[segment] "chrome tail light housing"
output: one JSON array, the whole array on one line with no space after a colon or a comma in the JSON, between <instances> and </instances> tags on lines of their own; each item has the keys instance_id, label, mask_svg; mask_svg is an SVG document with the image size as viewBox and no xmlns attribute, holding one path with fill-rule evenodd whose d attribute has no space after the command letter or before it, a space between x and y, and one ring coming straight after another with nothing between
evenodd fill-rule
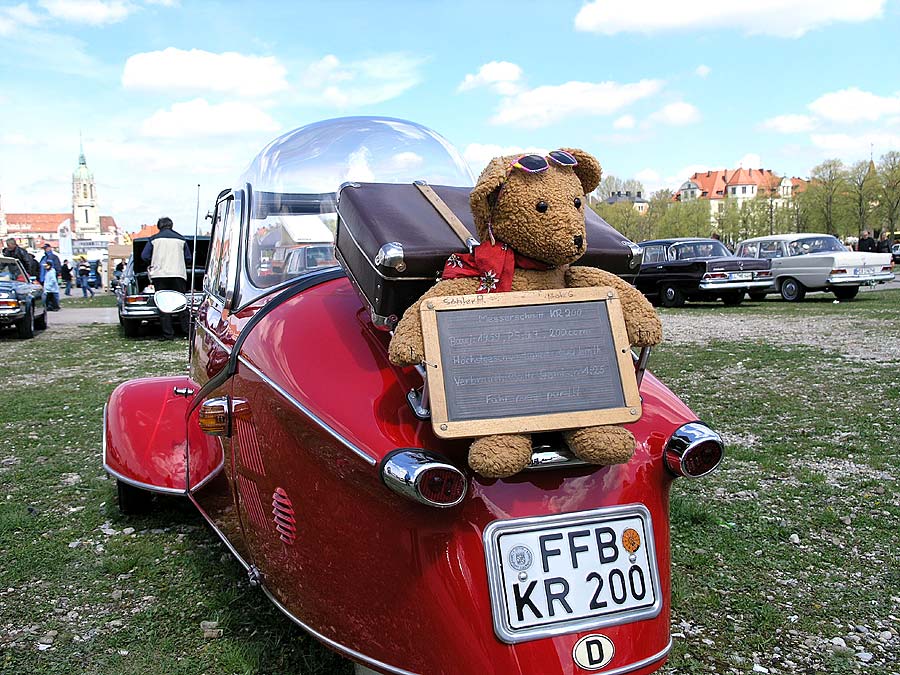
<instances>
[{"instance_id":1,"label":"chrome tail light housing","mask_svg":"<svg viewBox=\"0 0 900 675\"><path fill-rule=\"evenodd\" d=\"M463 499L467 490L467 479L462 471L437 454L415 448L397 449L389 454L382 460L381 471L382 480L386 486L398 494L414 501L437 508L447 508L459 504Z\"/></svg>"},{"instance_id":2,"label":"chrome tail light housing","mask_svg":"<svg viewBox=\"0 0 900 675\"><path fill-rule=\"evenodd\" d=\"M669 471L676 476L694 478L709 474L719 466L724 455L724 444L720 436L705 425L699 422L691 422L680 427L673 433L664 451L664 461Z\"/></svg>"}]
</instances>

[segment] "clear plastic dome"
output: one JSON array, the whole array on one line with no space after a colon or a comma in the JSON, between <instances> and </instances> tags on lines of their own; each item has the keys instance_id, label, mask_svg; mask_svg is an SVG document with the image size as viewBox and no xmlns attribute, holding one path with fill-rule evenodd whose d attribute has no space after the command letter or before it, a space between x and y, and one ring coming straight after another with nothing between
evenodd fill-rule
<instances>
[{"instance_id":1,"label":"clear plastic dome","mask_svg":"<svg viewBox=\"0 0 900 675\"><path fill-rule=\"evenodd\" d=\"M254 159L242 176L241 183L249 183L254 190L277 193L310 194L333 193L345 182L410 183L415 180L424 180L432 184L460 186L474 186L474 179L466 163L454 146L434 131L413 122L383 117L345 117L317 122L292 131L272 141Z\"/></svg>"}]
</instances>

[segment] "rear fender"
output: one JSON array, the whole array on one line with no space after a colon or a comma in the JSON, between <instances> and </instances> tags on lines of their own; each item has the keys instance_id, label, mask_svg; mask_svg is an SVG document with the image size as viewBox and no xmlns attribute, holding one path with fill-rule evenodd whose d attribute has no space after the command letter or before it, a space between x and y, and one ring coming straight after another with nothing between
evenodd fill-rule
<instances>
[{"instance_id":1,"label":"rear fender","mask_svg":"<svg viewBox=\"0 0 900 675\"><path fill-rule=\"evenodd\" d=\"M105 470L114 477L136 487L160 493L186 495L186 416L192 397L174 393L176 388L194 390L198 389L187 376L134 379L119 385L112 393L104 409L103 465Z\"/></svg>"}]
</instances>

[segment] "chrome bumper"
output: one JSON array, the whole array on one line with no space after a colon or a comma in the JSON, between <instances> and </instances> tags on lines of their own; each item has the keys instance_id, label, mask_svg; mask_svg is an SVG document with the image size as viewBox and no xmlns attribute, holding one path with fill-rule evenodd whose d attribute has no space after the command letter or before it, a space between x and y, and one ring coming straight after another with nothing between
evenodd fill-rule
<instances>
[{"instance_id":1,"label":"chrome bumper","mask_svg":"<svg viewBox=\"0 0 900 675\"><path fill-rule=\"evenodd\" d=\"M154 306L140 306L138 307L123 307L120 311L120 315L124 318L140 318L142 319L159 318L159 310Z\"/></svg>"},{"instance_id":2,"label":"chrome bumper","mask_svg":"<svg viewBox=\"0 0 900 675\"><path fill-rule=\"evenodd\" d=\"M25 308L21 305L17 308L0 308L0 323L12 323L24 317L25 315Z\"/></svg>"},{"instance_id":3,"label":"chrome bumper","mask_svg":"<svg viewBox=\"0 0 900 675\"><path fill-rule=\"evenodd\" d=\"M700 290L708 291L725 290L747 290L763 288L772 286L772 279L748 281L701 281L699 286Z\"/></svg>"},{"instance_id":4,"label":"chrome bumper","mask_svg":"<svg viewBox=\"0 0 900 675\"><path fill-rule=\"evenodd\" d=\"M827 283L832 286L851 285L872 285L892 281L895 279L895 275L889 272L870 275L857 275L853 274L839 275L835 275L827 277Z\"/></svg>"}]
</instances>

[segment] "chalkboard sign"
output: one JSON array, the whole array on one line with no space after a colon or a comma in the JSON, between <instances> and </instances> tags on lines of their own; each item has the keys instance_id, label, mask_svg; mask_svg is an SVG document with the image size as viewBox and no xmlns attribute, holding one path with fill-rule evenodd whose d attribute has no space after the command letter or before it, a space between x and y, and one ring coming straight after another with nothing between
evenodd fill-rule
<instances>
[{"instance_id":1,"label":"chalkboard sign","mask_svg":"<svg viewBox=\"0 0 900 675\"><path fill-rule=\"evenodd\" d=\"M641 415L640 400L619 298L614 288L604 287L434 297L421 304L421 312L433 427L438 437L458 437L565 429L636 421Z\"/></svg>"}]
</instances>

